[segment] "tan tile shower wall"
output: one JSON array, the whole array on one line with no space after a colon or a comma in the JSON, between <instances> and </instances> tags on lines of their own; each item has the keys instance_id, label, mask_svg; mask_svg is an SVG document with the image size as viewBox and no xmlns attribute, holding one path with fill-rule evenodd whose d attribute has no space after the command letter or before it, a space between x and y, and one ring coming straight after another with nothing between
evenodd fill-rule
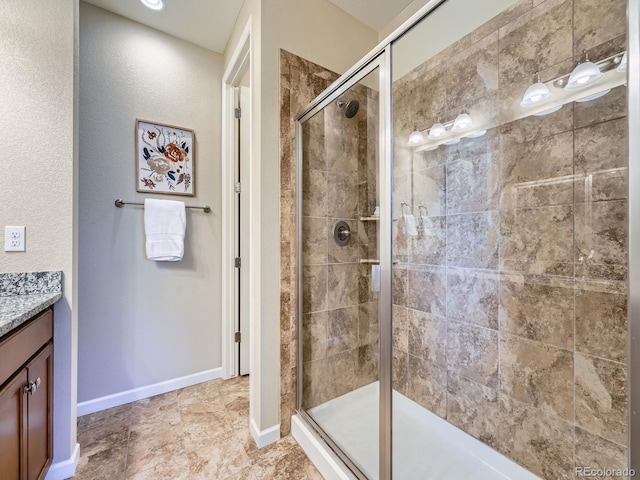
<instances>
[{"instance_id":1,"label":"tan tile shower wall","mask_svg":"<svg viewBox=\"0 0 640 480\"><path fill-rule=\"evenodd\" d=\"M303 298L304 324L304 407L309 408L377 379L377 314L374 294L370 292L368 267L357 262L361 258L377 258L375 250L371 253L369 245L375 246L375 226L358 221L360 215L371 215L375 206L375 182L368 182L375 174L377 122L377 99L368 88L357 86L344 95L346 100L356 99L360 105L358 113L348 120L334 103L304 125L303 254L305 285ZM295 408L296 387L295 262L295 138L294 115L299 112L337 78L336 74L287 52L281 51L280 63L281 73L280 99L281 103L281 330L281 433L286 436L290 429L290 418ZM331 239L332 226L339 220L345 220L350 226L355 240L345 247L337 247Z\"/></svg>"},{"instance_id":2,"label":"tan tile shower wall","mask_svg":"<svg viewBox=\"0 0 640 480\"><path fill-rule=\"evenodd\" d=\"M627 461L627 323L626 318L627 184L626 86L618 87L602 98L586 103L567 104L555 114L512 121L515 107L538 69L543 81L571 71L583 48L596 60L625 50L625 0L529 0L520 2L394 83L394 259L400 262L394 269L394 385L397 390L548 480L574 478L574 466L624 468ZM418 125L425 129L439 116L451 120L465 107L486 117L494 127L485 136L429 152L412 153L405 145L410 132ZM402 221L401 199L411 204L418 223L419 236L407 236Z\"/></svg>"}]
</instances>

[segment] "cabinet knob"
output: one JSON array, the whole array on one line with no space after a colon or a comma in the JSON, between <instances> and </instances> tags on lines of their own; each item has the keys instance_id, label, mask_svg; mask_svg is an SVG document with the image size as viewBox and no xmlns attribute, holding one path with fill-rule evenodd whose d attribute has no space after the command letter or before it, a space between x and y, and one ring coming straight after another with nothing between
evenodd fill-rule
<instances>
[{"instance_id":1,"label":"cabinet knob","mask_svg":"<svg viewBox=\"0 0 640 480\"><path fill-rule=\"evenodd\" d=\"M34 395L41 383L41 379L39 376L35 381L31 381L27 385L23 387L23 394L27 394Z\"/></svg>"}]
</instances>

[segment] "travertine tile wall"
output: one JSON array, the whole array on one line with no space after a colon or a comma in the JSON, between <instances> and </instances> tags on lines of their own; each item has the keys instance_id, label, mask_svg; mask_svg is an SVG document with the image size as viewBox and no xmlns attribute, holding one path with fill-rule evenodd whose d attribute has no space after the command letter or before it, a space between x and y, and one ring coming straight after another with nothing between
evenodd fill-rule
<instances>
[{"instance_id":1,"label":"travertine tile wall","mask_svg":"<svg viewBox=\"0 0 640 480\"><path fill-rule=\"evenodd\" d=\"M370 251L370 235L375 232L375 225L359 221L359 217L371 215L375 207L375 195L369 195L369 174L375 175L375 162L370 168L368 160L375 161L375 156L370 156L369 141L376 148L375 138L369 138L368 122L369 108L377 108L376 102L368 102L368 88L359 85L342 95L344 101L359 101L359 110L353 118L347 118L334 102L303 125L303 243L302 247L303 275L303 326L303 408L308 409L376 380L378 350L377 333L371 331L371 317L377 322L375 307L376 295L370 291L367 266L359 264L359 258L377 258L374 240ZM338 246L332 239L333 226L342 219L350 225L351 238L346 246Z\"/></svg>"},{"instance_id":2,"label":"travertine tile wall","mask_svg":"<svg viewBox=\"0 0 640 480\"><path fill-rule=\"evenodd\" d=\"M377 258L375 247L376 225L358 221L361 215L370 215L375 207L375 168L377 145L377 98L375 92L359 84L343 95L344 101L357 100L360 105L358 113L348 120L336 104L330 105L304 125L303 235L304 289L303 303L304 319L304 372L303 401L305 408L310 408L377 379L378 359L376 294L370 291L370 267L358 264L359 258ZM295 139L294 116L336 79L336 74L285 51L281 51L280 63L281 135L281 375L282 379L281 430L283 435L288 433L290 418L295 408L296 376L295 273ZM345 220L351 227L353 240L346 247L338 247L331 238L332 227L339 220Z\"/></svg>"},{"instance_id":3,"label":"travertine tile wall","mask_svg":"<svg viewBox=\"0 0 640 480\"><path fill-rule=\"evenodd\" d=\"M598 100L567 105L552 115L513 120L514 109L537 69L544 81L571 71L584 48L595 61L625 49L625 0L528 0L520 2L397 81L394 86L394 259L400 263L394 268L394 385L397 390L546 479L574 479L574 466L625 468L627 456L627 327L626 314L627 192L626 87L620 86ZM485 136L429 152L410 152L405 143L416 124L426 129L439 117L451 120L465 107L494 125ZM400 201L409 202L418 221L418 236L408 236L404 230Z\"/></svg>"},{"instance_id":4,"label":"travertine tile wall","mask_svg":"<svg viewBox=\"0 0 640 480\"><path fill-rule=\"evenodd\" d=\"M296 280L295 247L295 129L294 116L326 88L338 75L281 49L280 56L280 198L281 263L280 276L281 289L280 310L281 338L280 345L281 392L280 415L281 434L284 436L290 433L290 420L295 410L296 394L296 326L295 311L296 297L295 284Z\"/></svg>"}]
</instances>

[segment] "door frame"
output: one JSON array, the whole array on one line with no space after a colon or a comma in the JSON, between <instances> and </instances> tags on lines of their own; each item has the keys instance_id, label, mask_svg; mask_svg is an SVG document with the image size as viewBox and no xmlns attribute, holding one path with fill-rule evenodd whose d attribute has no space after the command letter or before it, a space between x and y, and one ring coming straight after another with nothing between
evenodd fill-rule
<instances>
[{"instance_id":1,"label":"door frame","mask_svg":"<svg viewBox=\"0 0 640 480\"><path fill-rule=\"evenodd\" d=\"M250 92L254 85L251 44L251 19L248 20L222 79L222 209L222 331L222 377L228 379L239 375L238 355L239 349L235 339L239 315L238 305L245 314L250 311L250 296L247 291L242 294L237 286L238 270L235 266L235 245L240 226L237 221L235 209L236 201L235 189L239 131L235 114L237 103L237 89L248 71L250 76ZM252 125L249 124L249 153L240 168L248 180L243 188L240 215L251 222L251 191L250 186L251 178L251 135ZM250 262L250 255L246 255L242 260L242 268L246 275L251 275ZM244 232L240 237L241 244L240 251L248 251L245 245L250 237L249 232ZM250 93L249 98L249 112L253 110L253 101ZM246 340L250 342L251 332Z\"/></svg>"}]
</instances>

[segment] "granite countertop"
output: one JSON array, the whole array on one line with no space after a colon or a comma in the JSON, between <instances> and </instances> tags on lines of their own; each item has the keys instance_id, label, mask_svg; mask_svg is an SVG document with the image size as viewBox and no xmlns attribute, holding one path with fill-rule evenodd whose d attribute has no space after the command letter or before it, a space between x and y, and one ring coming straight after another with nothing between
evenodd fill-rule
<instances>
[{"instance_id":1,"label":"granite countertop","mask_svg":"<svg viewBox=\"0 0 640 480\"><path fill-rule=\"evenodd\" d=\"M5 335L62 298L62 272L58 271L48 272L8 273L0 274L0 337Z\"/></svg>"}]
</instances>

